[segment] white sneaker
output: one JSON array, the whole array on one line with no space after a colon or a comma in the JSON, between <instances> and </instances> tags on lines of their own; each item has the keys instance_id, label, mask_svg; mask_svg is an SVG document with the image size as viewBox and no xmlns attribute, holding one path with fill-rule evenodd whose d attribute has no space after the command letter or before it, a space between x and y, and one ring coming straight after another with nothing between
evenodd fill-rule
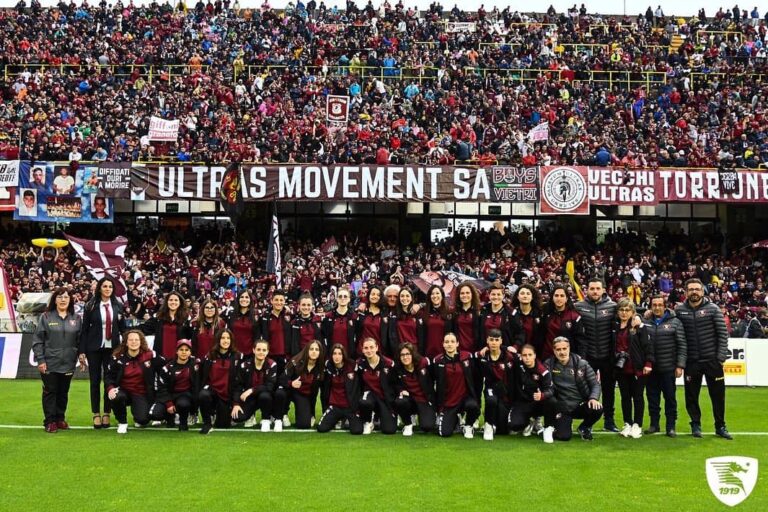
<instances>
[{"instance_id":1,"label":"white sneaker","mask_svg":"<svg viewBox=\"0 0 768 512\"><path fill-rule=\"evenodd\" d=\"M126 423L119 423L117 427L117 433L120 434L126 434L128 431L128 424Z\"/></svg>"},{"instance_id":2,"label":"white sneaker","mask_svg":"<svg viewBox=\"0 0 768 512\"><path fill-rule=\"evenodd\" d=\"M374 426L372 422L365 422L363 428L363 435L368 435L372 433L373 431Z\"/></svg>"},{"instance_id":3,"label":"white sneaker","mask_svg":"<svg viewBox=\"0 0 768 512\"><path fill-rule=\"evenodd\" d=\"M265 433L270 431L270 421L268 420L262 420L261 423L261 432L263 432Z\"/></svg>"},{"instance_id":4,"label":"white sneaker","mask_svg":"<svg viewBox=\"0 0 768 512\"><path fill-rule=\"evenodd\" d=\"M173 422L174 426L179 425L180 423L180 417L178 413L177 412L174 416L174 418Z\"/></svg>"},{"instance_id":5,"label":"white sneaker","mask_svg":"<svg viewBox=\"0 0 768 512\"><path fill-rule=\"evenodd\" d=\"M284 427L290 427L291 425L291 423L287 414L283 416L282 421Z\"/></svg>"},{"instance_id":6,"label":"white sneaker","mask_svg":"<svg viewBox=\"0 0 768 512\"><path fill-rule=\"evenodd\" d=\"M189 426L193 426L197 424L198 422L198 416L197 414L193 414L189 416L188 424Z\"/></svg>"},{"instance_id":7,"label":"white sneaker","mask_svg":"<svg viewBox=\"0 0 768 512\"><path fill-rule=\"evenodd\" d=\"M474 430L479 428L479 418L477 421L476 419L472 426Z\"/></svg>"},{"instance_id":8,"label":"white sneaker","mask_svg":"<svg viewBox=\"0 0 768 512\"><path fill-rule=\"evenodd\" d=\"M542 425L541 418L538 417L534 419L533 428L533 434L538 435L539 435L543 432L544 426Z\"/></svg>"},{"instance_id":9,"label":"white sneaker","mask_svg":"<svg viewBox=\"0 0 768 512\"><path fill-rule=\"evenodd\" d=\"M623 428L620 432L619 435L626 438L630 437L632 431L632 427L629 423L625 423Z\"/></svg>"},{"instance_id":10,"label":"white sneaker","mask_svg":"<svg viewBox=\"0 0 768 512\"><path fill-rule=\"evenodd\" d=\"M524 437L528 437L532 435L535 423L535 419L530 419L528 424L524 429L522 434Z\"/></svg>"},{"instance_id":11,"label":"white sneaker","mask_svg":"<svg viewBox=\"0 0 768 512\"><path fill-rule=\"evenodd\" d=\"M474 437L474 428L471 426L464 426L463 429L463 434L466 439L473 439Z\"/></svg>"},{"instance_id":12,"label":"white sneaker","mask_svg":"<svg viewBox=\"0 0 768 512\"><path fill-rule=\"evenodd\" d=\"M283 430L284 423L283 421L278 419L279 420L275 420L273 428L274 433L275 432L282 432Z\"/></svg>"},{"instance_id":13,"label":"white sneaker","mask_svg":"<svg viewBox=\"0 0 768 512\"><path fill-rule=\"evenodd\" d=\"M337 422L334 428L336 430L341 430L343 427L343 420L342 422L341 420Z\"/></svg>"},{"instance_id":14,"label":"white sneaker","mask_svg":"<svg viewBox=\"0 0 768 512\"><path fill-rule=\"evenodd\" d=\"M550 426L543 429L543 439L544 443L549 444L555 443L554 442L553 434L554 432L554 427Z\"/></svg>"},{"instance_id":15,"label":"white sneaker","mask_svg":"<svg viewBox=\"0 0 768 512\"><path fill-rule=\"evenodd\" d=\"M316 420L314 416L312 416L310 420L310 428L314 428L315 424L316 424Z\"/></svg>"},{"instance_id":16,"label":"white sneaker","mask_svg":"<svg viewBox=\"0 0 768 512\"><path fill-rule=\"evenodd\" d=\"M402 433L403 436L409 437L413 435L413 425L411 424L403 426Z\"/></svg>"},{"instance_id":17,"label":"white sneaker","mask_svg":"<svg viewBox=\"0 0 768 512\"><path fill-rule=\"evenodd\" d=\"M487 441L492 441L494 438L494 426L488 423L485 423L483 430L483 439Z\"/></svg>"},{"instance_id":18,"label":"white sneaker","mask_svg":"<svg viewBox=\"0 0 768 512\"><path fill-rule=\"evenodd\" d=\"M162 422L157 420L153 420L151 423L151 426L154 427L158 427L162 426Z\"/></svg>"},{"instance_id":19,"label":"white sneaker","mask_svg":"<svg viewBox=\"0 0 768 512\"><path fill-rule=\"evenodd\" d=\"M637 424L636 423L631 426L630 436L634 439L638 439L642 437L642 431L641 427Z\"/></svg>"},{"instance_id":20,"label":"white sneaker","mask_svg":"<svg viewBox=\"0 0 768 512\"><path fill-rule=\"evenodd\" d=\"M255 415L254 415L250 417L244 422L244 428L251 428L255 426L256 422Z\"/></svg>"}]
</instances>

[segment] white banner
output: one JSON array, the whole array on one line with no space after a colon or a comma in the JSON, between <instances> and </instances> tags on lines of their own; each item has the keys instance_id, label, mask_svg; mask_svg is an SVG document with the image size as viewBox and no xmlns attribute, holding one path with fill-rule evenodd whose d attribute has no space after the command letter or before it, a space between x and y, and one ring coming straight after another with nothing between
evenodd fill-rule
<instances>
[{"instance_id":1,"label":"white banner","mask_svg":"<svg viewBox=\"0 0 768 512\"><path fill-rule=\"evenodd\" d=\"M19 168L19 160L9 161L4 161L0 160L0 187L14 187L18 186L19 178L18 172Z\"/></svg>"},{"instance_id":2,"label":"white banner","mask_svg":"<svg viewBox=\"0 0 768 512\"><path fill-rule=\"evenodd\" d=\"M528 137L530 142L545 141L549 139L549 129L548 122L544 122L531 129L528 133Z\"/></svg>"},{"instance_id":3,"label":"white banner","mask_svg":"<svg viewBox=\"0 0 768 512\"><path fill-rule=\"evenodd\" d=\"M150 140L175 142L177 140L180 122L179 120L168 121L158 117L152 116L150 122L149 132L148 136Z\"/></svg>"},{"instance_id":4,"label":"white banner","mask_svg":"<svg viewBox=\"0 0 768 512\"><path fill-rule=\"evenodd\" d=\"M0 378L13 379L17 378L17 373L21 351L22 333L0 333Z\"/></svg>"},{"instance_id":5,"label":"white banner","mask_svg":"<svg viewBox=\"0 0 768 512\"><path fill-rule=\"evenodd\" d=\"M476 22L446 22L446 33L471 32L476 32Z\"/></svg>"}]
</instances>

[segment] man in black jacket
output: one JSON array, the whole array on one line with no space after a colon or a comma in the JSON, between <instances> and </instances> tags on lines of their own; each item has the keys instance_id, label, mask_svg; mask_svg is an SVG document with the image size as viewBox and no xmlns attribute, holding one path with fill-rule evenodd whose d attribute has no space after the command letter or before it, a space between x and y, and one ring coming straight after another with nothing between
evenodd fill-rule
<instances>
[{"instance_id":1,"label":"man in black jacket","mask_svg":"<svg viewBox=\"0 0 768 512\"><path fill-rule=\"evenodd\" d=\"M725 387L723 365L728 357L728 331L722 314L717 306L704 297L704 287L701 280L694 278L685 282L687 300L675 310L684 328L687 342L687 358L685 372L685 394L686 408L691 419L692 436L702 438L701 421L701 410L699 406L699 396L703 376L706 377L708 390L712 404L716 435L729 440L733 439L725 425Z\"/></svg>"},{"instance_id":2,"label":"man in black jacket","mask_svg":"<svg viewBox=\"0 0 768 512\"><path fill-rule=\"evenodd\" d=\"M675 379L682 376L687 356L687 345L683 326L673 311L666 309L665 296L657 295L651 299L651 309L652 315L645 323L651 340L654 346L655 359L652 372L649 377L647 387L648 408L650 419L650 426L646 433L651 434L659 432L661 410L660 405L662 392L664 397L667 436L676 437L677 404Z\"/></svg>"}]
</instances>

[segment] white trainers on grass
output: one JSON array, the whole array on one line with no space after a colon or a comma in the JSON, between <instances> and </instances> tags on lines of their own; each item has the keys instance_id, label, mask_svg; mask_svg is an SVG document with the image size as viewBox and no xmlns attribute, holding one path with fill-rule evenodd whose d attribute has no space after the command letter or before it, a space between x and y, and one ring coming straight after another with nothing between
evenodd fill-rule
<instances>
[{"instance_id":1,"label":"white trainers on grass","mask_svg":"<svg viewBox=\"0 0 768 512\"><path fill-rule=\"evenodd\" d=\"M128 431L128 424L126 423L119 423L117 427L117 433L120 434L126 434Z\"/></svg>"},{"instance_id":2,"label":"white trainers on grass","mask_svg":"<svg viewBox=\"0 0 768 512\"><path fill-rule=\"evenodd\" d=\"M404 425L402 431L402 435L408 437L413 436L413 425L411 424L409 425Z\"/></svg>"},{"instance_id":3,"label":"white trainers on grass","mask_svg":"<svg viewBox=\"0 0 768 512\"><path fill-rule=\"evenodd\" d=\"M492 441L494 438L494 426L488 423L485 423L483 430L483 439L487 441Z\"/></svg>"},{"instance_id":4,"label":"white trainers on grass","mask_svg":"<svg viewBox=\"0 0 768 512\"><path fill-rule=\"evenodd\" d=\"M554 427L550 426L543 429L543 439L544 443L549 444L555 443L554 442L553 434L554 432Z\"/></svg>"}]
</instances>

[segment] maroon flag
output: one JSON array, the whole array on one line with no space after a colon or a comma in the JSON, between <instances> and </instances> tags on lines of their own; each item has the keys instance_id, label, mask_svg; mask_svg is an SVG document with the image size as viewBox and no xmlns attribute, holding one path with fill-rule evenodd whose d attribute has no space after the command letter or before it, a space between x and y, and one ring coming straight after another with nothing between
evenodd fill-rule
<instances>
[{"instance_id":1,"label":"maroon flag","mask_svg":"<svg viewBox=\"0 0 768 512\"><path fill-rule=\"evenodd\" d=\"M763 240L758 242L753 243L751 246L753 248L768 248L768 238L767 240Z\"/></svg>"},{"instance_id":2,"label":"maroon flag","mask_svg":"<svg viewBox=\"0 0 768 512\"><path fill-rule=\"evenodd\" d=\"M128 241L125 237L118 237L111 241L102 241L77 238L64 234L79 256L84 262L89 272L94 278L99 279L108 276L112 278L115 284L115 296L124 304L127 300L127 288L122 276L125 266L125 252Z\"/></svg>"},{"instance_id":3,"label":"maroon flag","mask_svg":"<svg viewBox=\"0 0 768 512\"><path fill-rule=\"evenodd\" d=\"M320 249L323 254L329 254L333 253L339 249L339 246L334 236L332 236L321 245Z\"/></svg>"}]
</instances>

